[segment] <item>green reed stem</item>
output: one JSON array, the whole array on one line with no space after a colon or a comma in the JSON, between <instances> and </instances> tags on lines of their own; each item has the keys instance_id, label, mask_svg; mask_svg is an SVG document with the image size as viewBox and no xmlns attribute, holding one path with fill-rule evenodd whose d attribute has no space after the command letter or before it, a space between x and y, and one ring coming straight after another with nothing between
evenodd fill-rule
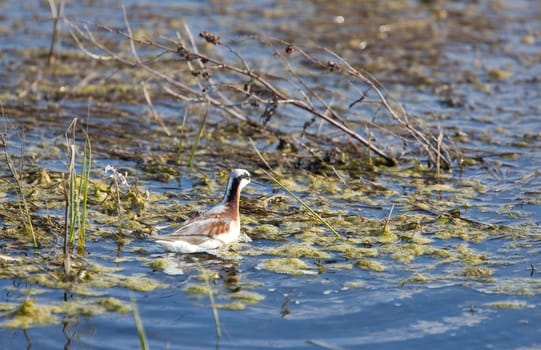
<instances>
[{"instance_id":1,"label":"green reed stem","mask_svg":"<svg viewBox=\"0 0 541 350\"><path fill-rule=\"evenodd\" d=\"M142 322L136 303L135 299L132 295L131 300L131 302L132 310L136 326L139 339L140 343L140 346L141 350L148 350L149 348L146 336Z\"/></svg>"},{"instance_id":2,"label":"green reed stem","mask_svg":"<svg viewBox=\"0 0 541 350\"><path fill-rule=\"evenodd\" d=\"M7 164L10 171L16 183L18 192L22 202L24 210L24 214L26 219L26 223L30 231L34 248L38 247L37 241L32 222L30 212L25 196L22 182L21 182L18 174L14 166L11 158L7 150L7 138L4 134L0 134L2 142L4 149L4 153Z\"/></svg>"},{"instance_id":3,"label":"green reed stem","mask_svg":"<svg viewBox=\"0 0 541 350\"><path fill-rule=\"evenodd\" d=\"M118 226L117 231L119 235L119 239L122 232L122 209L120 197L120 186L117 178L115 176L114 181L116 188L117 211L117 216Z\"/></svg>"},{"instance_id":4,"label":"green reed stem","mask_svg":"<svg viewBox=\"0 0 541 350\"><path fill-rule=\"evenodd\" d=\"M81 178L81 184L79 190L79 198L83 197L82 198L82 204L80 218L78 246L78 250L81 252L85 248L86 232L87 204L88 198L88 191L90 180L90 175L92 159L92 150L90 141L89 137L87 133L85 133L86 142L82 161Z\"/></svg>"},{"instance_id":5,"label":"green reed stem","mask_svg":"<svg viewBox=\"0 0 541 350\"><path fill-rule=\"evenodd\" d=\"M221 324L219 316L218 307L215 301L210 282L208 278L208 276L201 265L197 262L198 269L199 269L203 278L206 288L208 292L208 295L212 310L215 323L216 335L218 340L220 339L222 334L221 329Z\"/></svg>"},{"instance_id":6,"label":"green reed stem","mask_svg":"<svg viewBox=\"0 0 541 350\"><path fill-rule=\"evenodd\" d=\"M81 161L81 173L79 178L76 171L77 153L75 142L75 133L77 122L77 118L75 118L66 131L66 142L69 152L67 200L67 208L66 212L69 229L67 234L69 243L68 251L73 248L77 233L77 248L80 253L84 250L86 238L86 227L88 194L88 189L90 181L90 176L92 157L91 153L92 149L88 134L85 131L85 143ZM71 132L71 136L67 136Z\"/></svg>"},{"instance_id":7,"label":"green reed stem","mask_svg":"<svg viewBox=\"0 0 541 350\"><path fill-rule=\"evenodd\" d=\"M69 239L70 249L74 245L77 222L78 212L76 184L77 177L75 169L75 162L76 150L74 144L68 144L70 159L68 167L68 175L69 173L68 182L69 184L68 189L69 193L68 198L69 234Z\"/></svg>"},{"instance_id":8,"label":"green reed stem","mask_svg":"<svg viewBox=\"0 0 541 350\"><path fill-rule=\"evenodd\" d=\"M334 228L331 224L322 217L307 204L299 197L287 188L277 179L271 174L272 170L270 166L259 151L256 146L252 139L250 137L250 141L256 153L264 163L268 167L269 171L262 169L263 172L272 180L292 197L300 203L302 207L309 211L309 213L325 226L337 237L341 237L340 235Z\"/></svg>"},{"instance_id":9,"label":"green reed stem","mask_svg":"<svg viewBox=\"0 0 541 350\"><path fill-rule=\"evenodd\" d=\"M296 194L292 192L282 184L279 180L274 177L268 172L262 169L268 177L272 180L285 191L296 200L307 210L321 223L325 226L337 237L341 237L340 235L329 222L322 217L300 198Z\"/></svg>"},{"instance_id":10,"label":"green reed stem","mask_svg":"<svg viewBox=\"0 0 541 350\"><path fill-rule=\"evenodd\" d=\"M65 219L64 230L63 256L64 273L66 277L70 275L71 269L71 262L69 240L69 226L68 222L69 214L69 198L68 194L67 183L64 173L62 173L62 182L63 186L65 203L65 214L64 221Z\"/></svg>"},{"instance_id":11,"label":"green reed stem","mask_svg":"<svg viewBox=\"0 0 541 350\"><path fill-rule=\"evenodd\" d=\"M192 147L189 160L187 165L191 168L195 157L195 153L196 151L204 130L208 116L209 112L209 107L207 103L207 108L197 134L192 145Z\"/></svg>"}]
</instances>

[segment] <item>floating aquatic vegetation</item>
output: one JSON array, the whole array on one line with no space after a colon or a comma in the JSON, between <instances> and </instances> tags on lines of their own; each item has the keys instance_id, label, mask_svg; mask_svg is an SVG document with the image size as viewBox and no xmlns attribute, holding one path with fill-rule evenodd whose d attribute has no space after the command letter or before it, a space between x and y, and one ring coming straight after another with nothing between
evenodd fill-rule
<instances>
[{"instance_id":1,"label":"floating aquatic vegetation","mask_svg":"<svg viewBox=\"0 0 541 350\"><path fill-rule=\"evenodd\" d=\"M514 277L509 278L496 278L489 284L484 284L477 287L479 291L490 294L514 295L517 296L532 296L541 294L541 281L537 279Z\"/></svg>"},{"instance_id":2,"label":"floating aquatic vegetation","mask_svg":"<svg viewBox=\"0 0 541 350\"><path fill-rule=\"evenodd\" d=\"M236 293L231 293L231 298L238 301L243 303L244 304L254 304L259 302L266 298L265 297L265 296L261 294L255 292L240 290L242 291L234 292Z\"/></svg>"},{"instance_id":3,"label":"floating aquatic vegetation","mask_svg":"<svg viewBox=\"0 0 541 350\"><path fill-rule=\"evenodd\" d=\"M528 303L521 301L515 301L512 300L508 301L504 301L494 302L483 304L484 307L500 309L522 309L526 308L531 307Z\"/></svg>"},{"instance_id":4,"label":"floating aquatic vegetation","mask_svg":"<svg viewBox=\"0 0 541 350\"><path fill-rule=\"evenodd\" d=\"M112 297L93 299L80 298L59 303L49 303L46 305L39 304L37 299L27 298L19 305L11 304L0 304L0 309L8 316L6 321L0 323L0 327L13 328L22 328L26 329L39 326L43 326L60 323L65 316L96 316L108 312L126 313L131 311L131 307L120 300Z\"/></svg>"},{"instance_id":5,"label":"floating aquatic vegetation","mask_svg":"<svg viewBox=\"0 0 541 350\"><path fill-rule=\"evenodd\" d=\"M493 272L492 269L485 267L468 267L459 272L461 273L460 274L465 277L479 280L484 278L487 277L492 276Z\"/></svg>"},{"instance_id":6,"label":"floating aquatic vegetation","mask_svg":"<svg viewBox=\"0 0 541 350\"><path fill-rule=\"evenodd\" d=\"M266 249L265 253L269 255L284 256L296 258L317 258L321 259L330 258L331 255L327 253L321 249L310 245L305 243L287 243L278 247Z\"/></svg>"},{"instance_id":7,"label":"floating aquatic vegetation","mask_svg":"<svg viewBox=\"0 0 541 350\"><path fill-rule=\"evenodd\" d=\"M360 259L355 262L355 266L364 269L376 272L381 272L385 271L385 266L382 264L376 261L368 259Z\"/></svg>"},{"instance_id":8,"label":"floating aquatic vegetation","mask_svg":"<svg viewBox=\"0 0 541 350\"><path fill-rule=\"evenodd\" d=\"M128 276L130 277L122 276L115 276L118 280L118 285L122 287L136 291L140 291L149 292L154 290L158 288L164 288L168 285L159 282L154 279L142 275L140 276Z\"/></svg>"},{"instance_id":9,"label":"floating aquatic vegetation","mask_svg":"<svg viewBox=\"0 0 541 350\"><path fill-rule=\"evenodd\" d=\"M297 202L282 195L251 188L242 207L243 230L255 240L276 240L276 244L256 248L251 244L232 246L232 255L223 258L227 260L238 260L242 255L259 257L258 269L294 276L312 275L355 268L376 272L385 272L390 263L401 268L415 264L416 275L400 280L404 283L419 283L428 284L443 280L455 281L458 276L472 282L485 283L497 280L492 273L491 254L476 250L476 245L495 235L511 232L506 228L499 229L462 218L470 205L465 201L491 189L478 181L425 184L429 168L415 167L402 173L396 168L383 168L378 171L415 190L414 194L402 195L382 181L352 179L350 174L371 178L364 170L339 169L339 178L331 168L321 166L315 173L304 171L296 172L286 167L278 167L279 179L286 181L306 203L317 208L319 212L343 237L330 236ZM214 177L186 175L194 191L200 194L201 202L177 204L177 197L184 199L185 194L170 193L150 194L141 187L133 186L120 193L123 227L131 232L152 233L152 225L166 218L173 223L185 220L189 214L209 204L209 198L222 188L225 172ZM7 267L1 272L5 278L17 276L47 288L67 288L80 295L89 297L103 295L108 288L123 288L140 291L151 291L166 286L144 274L129 276L120 271L102 271L97 267L78 267L83 282L71 287L55 269L40 271L39 265L46 262L35 258L10 258L0 260ZM100 225L100 232L89 231L89 239L115 239L124 244L136 242L139 236L127 234L117 239L111 230L117 223L116 213L118 206L114 189L102 178L92 178L89 184L89 209L90 225ZM239 309L261 301L258 291L251 291L243 296L220 287L212 286L218 308ZM34 183L33 201L45 196L61 181L60 174L40 169L33 176L23 179ZM165 259L141 259L142 263L155 270L165 270L171 262ZM187 294L208 295L209 291L200 283L187 284L184 290ZM423 273L440 265L453 265L447 275L441 274L436 277ZM178 168L163 160L171 169L156 168L149 172L178 173ZM222 148L234 147L226 137L212 141ZM106 258L118 264L138 261L122 258ZM0 235L8 239L16 231L2 230ZM215 283L222 279L212 271L208 278ZM48 199L49 206L60 208L61 202ZM388 215L391 202L396 204L396 214ZM233 148L234 152L247 157L242 149ZM36 232L44 231L44 223L37 226ZM137 174L140 170L130 169L129 174ZM271 152L266 154L270 160L276 156ZM207 126L211 131L214 126L210 122ZM513 207L506 207L506 211L513 211ZM82 309L78 312L93 312ZM9 202L2 206L14 205ZM224 141L228 146L220 145Z\"/></svg>"},{"instance_id":10,"label":"floating aquatic vegetation","mask_svg":"<svg viewBox=\"0 0 541 350\"><path fill-rule=\"evenodd\" d=\"M40 305L33 299L25 299L21 305L14 305L10 313L11 317L7 321L0 323L0 327L13 328L22 328L27 329L36 326L40 326L58 323L60 322L60 318L53 313L54 307L49 305Z\"/></svg>"},{"instance_id":11,"label":"floating aquatic vegetation","mask_svg":"<svg viewBox=\"0 0 541 350\"><path fill-rule=\"evenodd\" d=\"M432 281L433 279L429 277L420 274L416 274L414 275L409 277L405 280L400 281L400 284L403 285L407 283L428 283Z\"/></svg>"},{"instance_id":12,"label":"floating aquatic vegetation","mask_svg":"<svg viewBox=\"0 0 541 350\"><path fill-rule=\"evenodd\" d=\"M273 272L284 274L297 275L312 275L317 274L317 271L302 260L298 258L274 258L270 259L265 259L260 262L257 266L257 268L267 270Z\"/></svg>"},{"instance_id":13,"label":"floating aquatic vegetation","mask_svg":"<svg viewBox=\"0 0 541 350\"><path fill-rule=\"evenodd\" d=\"M172 265L172 263L170 260L162 258L157 258L159 259L153 259L147 262L145 265L155 270L162 270Z\"/></svg>"},{"instance_id":14,"label":"floating aquatic vegetation","mask_svg":"<svg viewBox=\"0 0 541 350\"><path fill-rule=\"evenodd\" d=\"M239 301L232 301L232 302L225 304L218 304L216 305L218 309L224 310L235 311L241 311L245 309L246 309L246 304L243 303Z\"/></svg>"},{"instance_id":15,"label":"floating aquatic vegetation","mask_svg":"<svg viewBox=\"0 0 541 350\"><path fill-rule=\"evenodd\" d=\"M204 295L208 295L208 294L210 290L206 285L202 284L198 284L190 283L184 287L183 291L189 294L199 295L203 296Z\"/></svg>"},{"instance_id":16,"label":"floating aquatic vegetation","mask_svg":"<svg viewBox=\"0 0 541 350\"><path fill-rule=\"evenodd\" d=\"M360 280L357 280L353 281L349 281L344 283L344 288L350 289L357 288L361 288L364 286L364 282Z\"/></svg>"},{"instance_id":17,"label":"floating aquatic vegetation","mask_svg":"<svg viewBox=\"0 0 541 350\"><path fill-rule=\"evenodd\" d=\"M352 243L344 242L346 243L334 244L324 247L326 251L336 252L340 252L342 256L348 259L357 259L367 257L377 257L379 254L378 248L374 247L366 248L368 247L359 247Z\"/></svg>"},{"instance_id":18,"label":"floating aquatic vegetation","mask_svg":"<svg viewBox=\"0 0 541 350\"><path fill-rule=\"evenodd\" d=\"M199 274L195 278L201 281L197 283L191 282L184 286L183 291L188 294L193 295L199 302L209 298L211 306L213 310L217 324L219 324L218 309L222 309L234 311L244 310L247 305L255 304L266 298L261 294L250 290L261 286L257 283L239 283L238 276L234 271L228 275L224 276L219 274L215 271L209 269L205 269L198 265ZM222 284L217 283L221 280Z\"/></svg>"},{"instance_id":19,"label":"floating aquatic vegetation","mask_svg":"<svg viewBox=\"0 0 541 350\"><path fill-rule=\"evenodd\" d=\"M106 310L112 312L118 312L123 313L130 312L132 308L128 305L127 305L120 300L116 298L112 297L109 297L101 299L97 302L98 305L102 307Z\"/></svg>"}]
</instances>

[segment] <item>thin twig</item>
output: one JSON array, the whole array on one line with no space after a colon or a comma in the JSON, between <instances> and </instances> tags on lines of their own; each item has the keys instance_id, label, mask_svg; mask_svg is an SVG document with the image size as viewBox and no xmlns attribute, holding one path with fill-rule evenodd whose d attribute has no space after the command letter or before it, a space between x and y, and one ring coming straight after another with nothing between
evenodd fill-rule
<instances>
[{"instance_id":1,"label":"thin twig","mask_svg":"<svg viewBox=\"0 0 541 350\"><path fill-rule=\"evenodd\" d=\"M387 232L388 230L388 226L390 222L395 205L394 203L393 203L389 212L386 219L385 219L384 223L383 232Z\"/></svg>"},{"instance_id":2,"label":"thin twig","mask_svg":"<svg viewBox=\"0 0 541 350\"><path fill-rule=\"evenodd\" d=\"M189 56L188 62L195 58L207 62L209 62L225 70L248 77L258 82L280 102L289 104L313 114L329 123L357 140L381 157L386 160L389 165L396 165L396 160L389 156L382 150L366 140L356 132L344 125L335 118L330 117L326 114L326 110L322 111L317 110L307 102L296 99L292 99L269 82L262 75L244 67L240 68L226 63L214 58L186 48L181 42L179 44L183 51L185 56ZM180 87L191 95L201 96L201 94L181 83L174 81L162 73L150 68L146 65L142 63L141 67L151 73L164 79L169 83L175 86ZM139 43L150 44L147 42L143 42L132 37L129 33L125 33L103 26L98 27L122 35L130 40L130 43ZM136 63L130 62L112 53L115 60L134 66L139 66L138 62ZM97 47L107 52L111 52L96 41L89 35L85 36ZM166 49L172 52L178 52L178 48L175 49L156 45L157 44L151 43L155 46ZM221 103L216 103L210 98L210 102L215 106L223 107ZM231 109L224 109L231 113ZM73 23L72 26L76 27Z\"/></svg>"},{"instance_id":3,"label":"thin twig","mask_svg":"<svg viewBox=\"0 0 541 350\"><path fill-rule=\"evenodd\" d=\"M60 0L57 8L54 0L49 0L49 5L51 13L53 20L53 30L51 38L50 50L49 51L48 62L50 66L54 65L56 62L56 58L58 42L59 20L63 15L64 7L64 0Z\"/></svg>"},{"instance_id":4,"label":"thin twig","mask_svg":"<svg viewBox=\"0 0 541 350\"><path fill-rule=\"evenodd\" d=\"M153 105L152 100L148 91L147 87L145 83L142 83L143 93L148 106L153 117L160 125L167 136L171 136L171 133L160 116L157 112Z\"/></svg>"},{"instance_id":5,"label":"thin twig","mask_svg":"<svg viewBox=\"0 0 541 350\"><path fill-rule=\"evenodd\" d=\"M425 151L433 164L440 164L440 168L450 168L451 162L447 145L441 140L438 147L438 139L430 133L424 131L413 122L414 118L406 113L402 106L393 107L389 101L382 85L370 74L354 67L336 53L326 48L319 48L319 52L331 57L335 61L319 59L298 46L286 41L259 35L251 36L270 47L276 44L289 48L285 53L273 48L273 56L278 56L285 65L289 78L287 82L298 94L298 98L291 96L291 92L282 91L283 84L274 84L272 76L253 70L245 59L239 53L213 33L203 32L201 36L216 46L225 48L239 60L240 64L228 63L224 59L199 52L188 25L184 28L189 38L189 48L178 34L177 41L165 38L160 42L150 39L134 37L123 8L127 32L99 24L92 24L103 31L117 34L129 40L134 61L113 52L97 41L88 29L84 32L70 20L73 35L83 38L115 60L128 65L141 68L157 78L161 79L177 91L165 86L167 92L185 101L192 102L209 101L212 107L216 107L242 120L248 120L247 115L238 108L243 103L232 103L221 90L222 86L233 88L229 91L241 93L246 100L254 99L276 109L280 105L289 105L306 112L325 122L358 142L375 154L385 160L388 165L396 164L396 159L375 142L377 136L368 131L367 136L363 136L355 129L347 125L344 118L313 88L297 73L286 56L296 52L318 68L342 75L353 87L360 82L366 87L361 93L361 97L349 104L350 108L362 102L370 90L376 94L376 101L399 126L409 133L409 139L414 139ZM153 47L181 56L195 79L198 89L192 88L189 84L175 80L171 76L149 67L137 54L136 45ZM214 83L210 70L227 72L241 80L236 84L245 86L245 90L240 89L230 82ZM369 125L402 138L393 128L378 124L373 120ZM253 82L257 83L258 93L246 88ZM104 57L83 50L92 57ZM197 62L199 70L195 70L192 62ZM273 115L264 113L266 121ZM81 41L77 38L77 45L83 48ZM212 87L212 95L208 90Z\"/></svg>"},{"instance_id":6,"label":"thin twig","mask_svg":"<svg viewBox=\"0 0 541 350\"><path fill-rule=\"evenodd\" d=\"M268 177L272 180L279 186L283 189L292 197L297 201L315 218L321 223L325 226L337 237L341 237L341 235L335 230L333 226L316 212L307 204L299 197L282 184L276 177L272 175L273 170L268 163L264 158L257 148L253 140L250 137L250 141L254 150L258 156L263 162L269 170L261 169L265 174Z\"/></svg>"},{"instance_id":7,"label":"thin twig","mask_svg":"<svg viewBox=\"0 0 541 350\"><path fill-rule=\"evenodd\" d=\"M132 53L138 64L141 64L142 62L137 53L136 50L131 29L127 16L126 9L124 5L122 5L122 7L124 22L126 26L128 32L128 36Z\"/></svg>"},{"instance_id":8,"label":"thin twig","mask_svg":"<svg viewBox=\"0 0 541 350\"><path fill-rule=\"evenodd\" d=\"M441 151L443 139L444 133L443 135L443 130L440 129L440 131L437 140L437 144L436 163L436 178L438 178L438 180L441 176L440 172L441 166Z\"/></svg>"}]
</instances>

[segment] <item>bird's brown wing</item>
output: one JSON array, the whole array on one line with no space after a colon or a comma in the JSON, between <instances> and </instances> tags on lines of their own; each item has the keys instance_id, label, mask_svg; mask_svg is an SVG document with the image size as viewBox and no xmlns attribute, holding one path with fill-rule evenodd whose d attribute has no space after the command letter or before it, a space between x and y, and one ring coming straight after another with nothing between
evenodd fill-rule
<instances>
[{"instance_id":1,"label":"bird's brown wing","mask_svg":"<svg viewBox=\"0 0 541 350\"><path fill-rule=\"evenodd\" d=\"M171 242L180 240L185 241L191 244L197 245L202 243L210 238L214 238L228 231L232 221L230 218L220 217L210 217L204 219L200 218L188 220L186 223L171 234L159 236L156 240L167 241L171 241Z\"/></svg>"}]
</instances>

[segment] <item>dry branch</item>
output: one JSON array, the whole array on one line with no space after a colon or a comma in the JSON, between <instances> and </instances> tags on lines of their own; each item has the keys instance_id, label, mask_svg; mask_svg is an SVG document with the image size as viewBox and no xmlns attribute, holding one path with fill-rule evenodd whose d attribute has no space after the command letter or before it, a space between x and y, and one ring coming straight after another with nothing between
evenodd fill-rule
<instances>
[{"instance_id":1,"label":"dry branch","mask_svg":"<svg viewBox=\"0 0 541 350\"><path fill-rule=\"evenodd\" d=\"M254 122L254 106L265 106L259 116L262 127L283 110L283 106L291 106L297 110L305 112L309 116L304 124L304 130L317 119L323 121L383 159L389 165L396 165L396 158L386 148L413 144L417 151L422 151L433 165L441 169L449 169L451 165L449 150L443 139L422 128L414 116L408 115L402 107L393 108L384 89L375 78L355 67L337 54L325 48L306 49L292 43L259 35L249 36L256 46L271 50L270 58L281 65L281 71L271 68L264 70L250 68L254 63L245 55L226 43L223 37L207 31L199 33L201 45L207 45L206 52L201 52L187 26L185 30L190 44L186 44L179 33L175 39L166 38L152 39L134 37L124 12L125 30L116 29L103 25L66 19L71 28L71 34L80 50L93 59L110 59L128 66L143 69L170 94L184 101L195 103L207 103L240 120ZM156 60L163 57L165 53L176 55L185 66L185 75L192 78L174 78L162 68L154 68ZM88 26L93 26L98 33L116 35L129 42L131 54L110 49L94 35ZM360 96L346 97L351 100L343 105L348 108L333 105L336 96L343 98L344 90L323 85L316 78L327 73L331 85L338 83L357 89ZM354 125L360 123L364 126L366 137ZM376 119L381 119L382 110L386 112L385 122ZM384 144L385 137L395 144ZM372 121L366 119L371 113ZM142 49L136 52L136 46Z\"/></svg>"}]
</instances>

